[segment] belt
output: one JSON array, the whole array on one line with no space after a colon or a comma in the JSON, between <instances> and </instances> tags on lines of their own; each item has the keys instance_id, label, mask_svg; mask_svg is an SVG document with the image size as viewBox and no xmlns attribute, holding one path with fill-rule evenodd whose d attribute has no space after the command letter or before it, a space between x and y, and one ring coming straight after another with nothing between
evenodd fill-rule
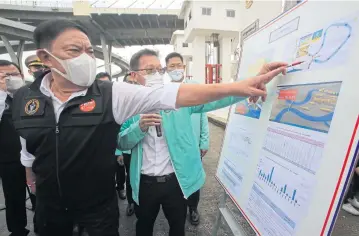
<instances>
[{"instance_id":1,"label":"belt","mask_svg":"<svg viewBox=\"0 0 359 236\"><path fill-rule=\"evenodd\" d=\"M142 174L141 175L141 181L144 181L144 183L163 183L167 182L173 178L175 177L175 173L171 173L171 174L160 176L150 176Z\"/></svg>"}]
</instances>

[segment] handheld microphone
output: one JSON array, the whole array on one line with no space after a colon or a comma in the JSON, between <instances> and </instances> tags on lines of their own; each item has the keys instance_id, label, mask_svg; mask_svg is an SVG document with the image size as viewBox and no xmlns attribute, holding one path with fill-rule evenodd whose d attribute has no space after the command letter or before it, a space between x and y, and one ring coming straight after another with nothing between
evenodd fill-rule
<instances>
[{"instance_id":1,"label":"handheld microphone","mask_svg":"<svg viewBox=\"0 0 359 236\"><path fill-rule=\"evenodd\" d=\"M156 127L155 125L157 136L157 137L161 137L162 136L162 132L161 127L162 126L158 125Z\"/></svg>"},{"instance_id":2,"label":"handheld microphone","mask_svg":"<svg viewBox=\"0 0 359 236\"><path fill-rule=\"evenodd\" d=\"M161 124L155 126L157 135L157 137L162 137L162 133ZM159 114L161 113L156 113Z\"/></svg>"}]
</instances>

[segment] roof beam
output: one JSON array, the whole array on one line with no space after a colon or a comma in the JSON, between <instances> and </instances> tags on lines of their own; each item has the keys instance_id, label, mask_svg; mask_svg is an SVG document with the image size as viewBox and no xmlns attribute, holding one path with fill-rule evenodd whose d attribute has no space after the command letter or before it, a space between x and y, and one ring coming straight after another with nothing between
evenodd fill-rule
<instances>
[{"instance_id":1,"label":"roof beam","mask_svg":"<svg viewBox=\"0 0 359 236\"><path fill-rule=\"evenodd\" d=\"M121 22L125 29L126 27L127 29L127 26L124 21L123 18L123 16L120 16L119 18Z\"/></svg>"},{"instance_id":2,"label":"roof beam","mask_svg":"<svg viewBox=\"0 0 359 236\"><path fill-rule=\"evenodd\" d=\"M129 20L131 24L134 29L136 28L133 21L131 19Z\"/></svg>"},{"instance_id":3,"label":"roof beam","mask_svg":"<svg viewBox=\"0 0 359 236\"><path fill-rule=\"evenodd\" d=\"M114 38L119 39L141 38L145 38L149 37L154 38L171 38L173 33L171 29L161 28L156 28L152 29L145 29L147 30L141 29L111 29L107 30L107 33L113 36Z\"/></svg>"},{"instance_id":4,"label":"roof beam","mask_svg":"<svg viewBox=\"0 0 359 236\"><path fill-rule=\"evenodd\" d=\"M30 25L24 24L23 23L10 20L0 17L0 30L1 34L9 36L15 37L18 39L28 39L32 40L33 38L33 32L35 29L35 27Z\"/></svg>"},{"instance_id":5,"label":"roof beam","mask_svg":"<svg viewBox=\"0 0 359 236\"><path fill-rule=\"evenodd\" d=\"M160 26L159 17L160 16L156 15L157 25L158 23L158 28L162 28Z\"/></svg>"},{"instance_id":6,"label":"roof beam","mask_svg":"<svg viewBox=\"0 0 359 236\"><path fill-rule=\"evenodd\" d=\"M140 18L140 16L138 16L138 20L142 29L144 28L142 22Z\"/></svg>"}]
</instances>

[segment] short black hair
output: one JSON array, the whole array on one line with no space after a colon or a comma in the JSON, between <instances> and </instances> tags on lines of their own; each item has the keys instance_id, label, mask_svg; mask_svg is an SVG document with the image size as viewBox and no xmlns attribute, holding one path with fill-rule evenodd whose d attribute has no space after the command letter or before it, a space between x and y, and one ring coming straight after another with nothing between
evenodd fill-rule
<instances>
[{"instance_id":1,"label":"short black hair","mask_svg":"<svg viewBox=\"0 0 359 236\"><path fill-rule=\"evenodd\" d=\"M0 60L0 67L9 66L11 66L12 65L16 67L20 73L22 73L20 68L19 65L16 64L16 63L6 60Z\"/></svg>"},{"instance_id":2,"label":"short black hair","mask_svg":"<svg viewBox=\"0 0 359 236\"><path fill-rule=\"evenodd\" d=\"M168 64L168 61L172 58L173 58L177 57L181 59L181 60L183 64L183 56L180 54L176 52L171 52L173 53L168 54L165 59L166 64Z\"/></svg>"},{"instance_id":3,"label":"short black hair","mask_svg":"<svg viewBox=\"0 0 359 236\"><path fill-rule=\"evenodd\" d=\"M140 69L139 68L139 62L141 57L144 56L154 56L158 57L158 53L156 51L149 49L143 49L139 51L132 56L130 62L130 68L132 71Z\"/></svg>"},{"instance_id":4,"label":"short black hair","mask_svg":"<svg viewBox=\"0 0 359 236\"><path fill-rule=\"evenodd\" d=\"M108 77L110 81L111 79L111 75L109 73L105 72L101 72L96 75L96 79L99 79L104 77Z\"/></svg>"},{"instance_id":5,"label":"short black hair","mask_svg":"<svg viewBox=\"0 0 359 236\"><path fill-rule=\"evenodd\" d=\"M63 32L69 29L76 29L88 35L87 31L80 25L75 22L70 20L60 19L53 19L55 20L50 20L40 23L36 28L33 35L35 45L37 49L45 48L49 48L52 42L53 41Z\"/></svg>"}]
</instances>

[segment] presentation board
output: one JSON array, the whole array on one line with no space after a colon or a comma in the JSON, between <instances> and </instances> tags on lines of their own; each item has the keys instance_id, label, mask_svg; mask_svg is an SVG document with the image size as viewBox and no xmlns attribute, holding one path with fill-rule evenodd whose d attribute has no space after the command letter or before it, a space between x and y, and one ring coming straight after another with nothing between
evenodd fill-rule
<instances>
[{"instance_id":1,"label":"presentation board","mask_svg":"<svg viewBox=\"0 0 359 236\"><path fill-rule=\"evenodd\" d=\"M231 107L219 162L216 177L251 226L258 235L282 236L293 235L305 236L330 235L351 175L357 154L359 116L359 81L357 73L359 66L359 1L311 1L304 2L265 25L244 42L239 72L238 80L256 75L264 63L272 61L284 61L290 64L297 62L303 63L288 68L287 75L278 77L267 86L268 96L265 102L252 103L247 99Z\"/></svg>"}]
</instances>

